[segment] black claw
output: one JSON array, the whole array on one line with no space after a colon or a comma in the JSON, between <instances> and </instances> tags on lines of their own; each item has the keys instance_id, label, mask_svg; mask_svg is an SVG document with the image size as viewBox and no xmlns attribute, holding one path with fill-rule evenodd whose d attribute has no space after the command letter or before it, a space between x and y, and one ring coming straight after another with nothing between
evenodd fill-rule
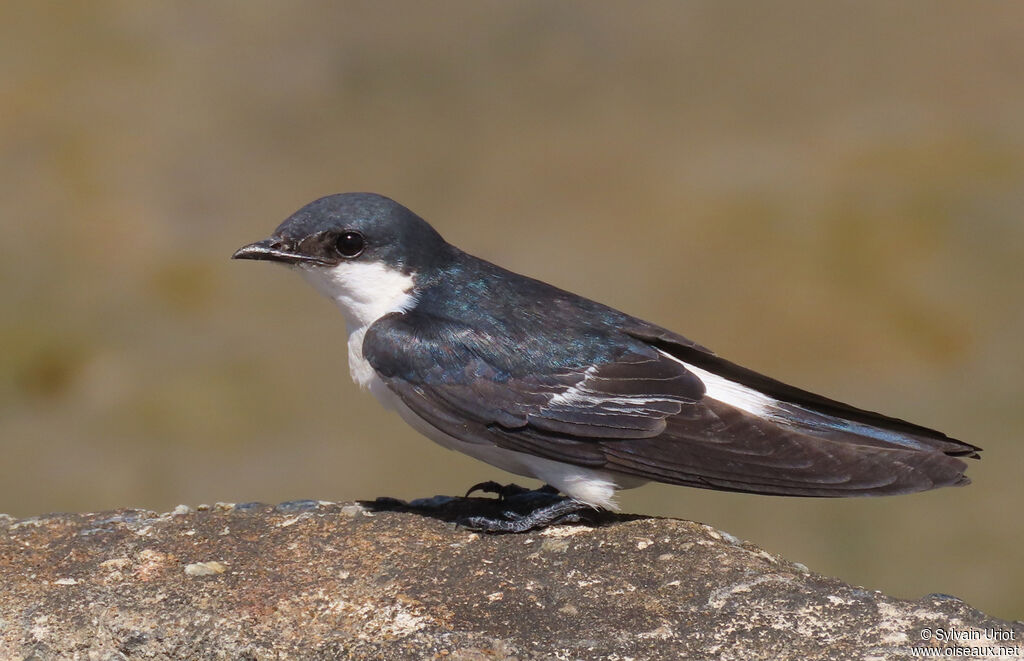
<instances>
[{"instance_id":1,"label":"black claw","mask_svg":"<svg viewBox=\"0 0 1024 661\"><path fill-rule=\"evenodd\" d=\"M494 481L486 481L474 485L467 491L464 497L467 498L475 492L480 491L486 493L492 493L498 495L500 502L520 495L540 492L549 493L558 493L556 489L547 485L536 490L529 489L516 484L511 484L503 485Z\"/></svg>"},{"instance_id":2,"label":"black claw","mask_svg":"<svg viewBox=\"0 0 1024 661\"><path fill-rule=\"evenodd\" d=\"M478 483L469 488L465 494L464 498L468 498L475 492L480 491L486 493L500 494L503 487L500 483L490 480Z\"/></svg>"}]
</instances>

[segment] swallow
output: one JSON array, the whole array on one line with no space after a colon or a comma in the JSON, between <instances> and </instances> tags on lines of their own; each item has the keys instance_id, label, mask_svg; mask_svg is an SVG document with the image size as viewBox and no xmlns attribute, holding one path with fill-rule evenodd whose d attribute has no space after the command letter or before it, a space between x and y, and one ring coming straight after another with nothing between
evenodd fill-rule
<instances>
[{"instance_id":1,"label":"swallow","mask_svg":"<svg viewBox=\"0 0 1024 661\"><path fill-rule=\"evenodd\" d=\"M354 381L427 438L509 472L538 479L562 495L526 513L467 519L467 526L494 532L518 532L573 519L588 508L616 510L615 493L650 481L715 490L784 496L835 497L895 495L968 484L965 458L979 458L979 448L926 427L855 407L784 383L741 366L670 330L468 254L446 242L430 224L399 203L375 193L349 193L326 196L305 206L282 223L269 238L241 247L233 258L276 262L291 267L339 307L346 321L349 370Z\"/></svg>"}]
</instances>

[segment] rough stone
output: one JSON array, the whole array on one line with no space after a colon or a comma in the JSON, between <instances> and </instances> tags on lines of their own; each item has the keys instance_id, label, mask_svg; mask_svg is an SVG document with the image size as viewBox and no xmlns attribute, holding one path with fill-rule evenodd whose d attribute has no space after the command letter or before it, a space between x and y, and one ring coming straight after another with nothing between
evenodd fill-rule
<instances>
[{"instance_id":1,"label":"rough stone","mask_svg":"<svg viewBox=\"0 0 1024 661\"><path fill-rule=\"evenodd\" d=\"M452 525L458 515L490 513L502 506L487 498L341 504L307 501L272 506L255 503L177 509L164 515L135 509L93 514L60 514L20 520L0 516L0 658L5 659L614 659L888 659L912 656L912 647L927 645L963 659L965 648L1009 648L1002 658L1024 658L1024 623L992 619L952 596L932 595L917 601L900 600L825 577L705 525L679 520L600 515L583 525L562 526L520 535L483 535ZM956 644L938 638L967 637Z\"/></svg>"}]
</instances>

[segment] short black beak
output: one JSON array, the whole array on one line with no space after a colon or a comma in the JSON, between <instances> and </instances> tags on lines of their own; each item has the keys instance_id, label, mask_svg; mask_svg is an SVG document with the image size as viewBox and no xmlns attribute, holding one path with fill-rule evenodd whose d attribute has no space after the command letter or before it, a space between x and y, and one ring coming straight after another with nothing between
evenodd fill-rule
<instances>
[{"instance_id":1,"label":"short black beak","mask_svg":"<svg viewBox=\"0 0 1024 661\"><path fill-rule=\"evenodd\" d=\"M326 264L323 260L315 257L294 252L288 242L278 238L271 238L246 245L239 249L232 255L232 259L246 259L253 260L274 261L288 264L303 263Z\"/></svg>"}]
</instances>

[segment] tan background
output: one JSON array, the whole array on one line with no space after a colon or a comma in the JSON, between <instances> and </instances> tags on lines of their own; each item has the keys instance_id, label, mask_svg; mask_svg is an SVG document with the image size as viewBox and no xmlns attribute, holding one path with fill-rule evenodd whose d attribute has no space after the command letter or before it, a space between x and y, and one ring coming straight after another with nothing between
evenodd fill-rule
<instances>
[{"instance_id":1,"label":"tan background","mask_svg":"<svg viewBox=\"0 0 1024 661\"><path fill-rule=\"evenodd\" d=\"M625 509L702 520L848 581L906 596L946 591L1002 617L1024 617L1022 397L1024 313L1024 9L1016 2L949 3L255 2L4 3L0 13L0 215L3 257L0 261L0 510L19 515L136 506L166 511L178 503L457 494L474 481L508 476L423 441L350 384L341 315L285 269L226 259L238 245L263 237L294 209L322 194L347 190L381 191L414 208L463 249L682 332L737 361L809 389L935 427L985 447L987 460L971 466L974 486L897 499L829 501L775 499L652 486L623 495Z\"/></svg>"}]
</instances>

